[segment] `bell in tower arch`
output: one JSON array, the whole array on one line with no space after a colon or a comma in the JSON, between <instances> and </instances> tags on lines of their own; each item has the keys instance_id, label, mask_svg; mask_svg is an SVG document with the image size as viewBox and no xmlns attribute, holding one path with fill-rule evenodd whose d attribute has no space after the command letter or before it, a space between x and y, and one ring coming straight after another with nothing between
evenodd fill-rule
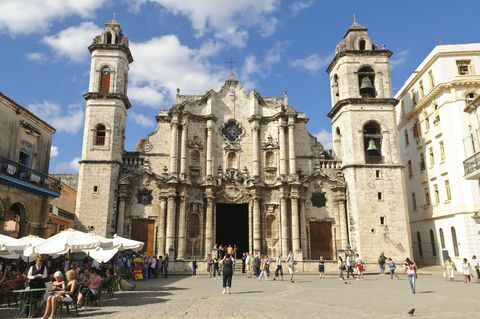
<instances>
[{"instance_id":1,"label":"bell in tower arch","mask_svg":"<svg viewBox=\"0 0 480 319\"><path fill-rule=\"evenodd\" d=\"M360 89L360 95L363 97L374 97L375 95L375 89L369 77L368 76L364 76L361 80Z\"/></svg>"},{"instance_id":2,"label":"bell in tower arch","mask_svg":"<svg viewBox=\"0 0 480 319\"><path fill-rule=\"evenodd\" d=\"M378 151L378 149L376 145L375 140L372 138L371 138L368 143L367 151Z\"/></svg>"}]
</instances>

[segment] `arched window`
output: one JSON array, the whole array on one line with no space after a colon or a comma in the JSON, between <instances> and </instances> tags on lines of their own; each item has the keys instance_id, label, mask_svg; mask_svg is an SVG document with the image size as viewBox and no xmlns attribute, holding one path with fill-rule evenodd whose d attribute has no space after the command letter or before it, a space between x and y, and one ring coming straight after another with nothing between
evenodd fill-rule
<instances>
[{"instance_id":1,"label":"arched window","mask_svg":"<svg viewBox=\"0 0 480 319\"><path fill-rule=\"evenodd\" d=\"M359 90L360 95L365 98L368 97L374 97L376 96L376 92L374 84L375 82L375 74L374 70L370 67L366 66L361 68L358 72Z\"/></svg>"},{"instance_id":2,"label":"arched window","mask_svg":"<svg viewBox=\"0 0 480 319\"><path fill-rule=\"evenodd\" d=\"M102 124L98 124L95 130L95 145L105 145L106 131L106 129L104 125Z\"/></svg>"},{"instance_id":3,"label":"arched window","mask_svg":"<svg viewBox=\"0 0 480 319\"><path fill-rule=\"evenodd\" d=\"M334 145L335 154L338 160L341 160L342 158L342 137L341 132L339 127L338 126L335 130Z\"/></svg>"},{"instance_id":4,"label":"arched window","mask_svg":"<svg viewBox=\"0 0 480 319\"><path fill-rule=\"evenodd\" d=\"M100 93L104 94L109 93L110 85L110 74L111 72L109 67L108 66L104 66L101 70L100 89Z\"/></svg>"},{"instance_id":5,"label":"arched window","mask_svg":"<svg viewBox=\"0 0 480 319\"><path fill-rule=\"evenodd\" d=\"M196 166L196 167L200 166L200 154L198 150L192 150L190 154L190 160L191 166Z\"/></svg>"},{"instance_id":6,"label":"arched window","mask_svg":"<svg viewBox=\"0 0 480 319\"><path fill-rule=\"evenodd\" d=\"M359 42L359 50L366 50L366 41L364 39L360 39Z\"/></svg>"},{"instance_id":7,"label":"arched window","mask_svg":"<svg viewBox=\"0 0 480 319\"><path fill-rule=\"evenodd\" d=\"M265 219L265 234L266 238L276 238L277 234L277 228L276 219L274 215L268 215Z\"/></svg>"},{"instance_id":8,"label":"arched window","mask_svg":"<svg viewBox=\"0 0 480 319\"><path fill-rule=\"evenodd\" d=\"M435 240L434 234L433 230L430 230L430 238L432 249L432 254L433 256L437 256L437 252Z\"/></svg>"},{"instance_id":9,"label":"arched window","mask_svg":"<svg viewBox=\"0 0 480 319\"><path fill-rule=\"evenodd\" d=\"M417 231L417 240L418 248L419 256L422 257L423 257L422 245L420 232Z\"/></svg>"},{"instance_id":10,"label":"arched window","mask_svg":"<svg viewBox=\"0 0 480 319\"><path fill-rule=\"evenodd\" d=\"M236 153L234 152L229 152L227 156L227 168L231 169L232 168L236 168Z\"/></svg>"},{"instance_id":11,"label":"arched window","mask_svg":"<svg viewBox=\"0 0 480 319\"><path fill-rule=\"evenodd\" d=\"M199 215L197 214L190 214L188 218L188 232L189 238L198 238L200 234L200 228Z\"/></svg>"},{"instance_id":12,"label":"arched window","mask_svg":"<svg viewBox=\"0 0 480 319\"><path fill-rule=\"evenodd\" d=\"M338 97L339 95L339 89L338 76L336 73L333 78L332 88L332 92L334 96Z\"/></svg>"},{"instance_id":13,"label":"arched window","mask_svg":"<svg viewBox=\"0 0 480 319\"><path fill-rule=\"evenodd\" d=\"M442 228L439 229L440 238L441 248L443 249L445 248L445 244L444 233Z\"/></svg>"},{"instance_id":14,"label":"arched window","mask_svg":"<svg viewBox=\"0 0 480 319\"><path fill-rule=\"evenodd\" d=\"M106 44L111 44L112 42L112 34L109 32L107 32L106 35Z\"/></svg>"},{"instance_id":15,"label":"arched window","mask_svg":"<svg viewBox=\"0 0 480 319\"><path fill-rule=\"evenodd\" d=\"M458 243L457 240L456 231L454 227L451 227L451 231L452 241L454 250L454 254L457 258L459 255Z\"/></svg>"},{"instance_id":16,"label":"arched window","mask_svg":"<svg viewBox=\"0 0 480 319\"><path fill-rule=\"evenodd\" d=\"M383 157L381 152L382 144L382 136L380 127L378 123L373 121L370 121L365 124L363 128L363 136L364 144L365 160L367 164L376 164L383 163Z\"/></svg>"},{"instance_id":17,"label":"arched window","mask_svg":"<svg viewBox=\"0 0 480 319\"><path fill-rule=\"evenodd\" d=\"M273 151L267 151L265 154L265 166L268 167L275 167L275 155Z\"/></svg>"}]
</instances>

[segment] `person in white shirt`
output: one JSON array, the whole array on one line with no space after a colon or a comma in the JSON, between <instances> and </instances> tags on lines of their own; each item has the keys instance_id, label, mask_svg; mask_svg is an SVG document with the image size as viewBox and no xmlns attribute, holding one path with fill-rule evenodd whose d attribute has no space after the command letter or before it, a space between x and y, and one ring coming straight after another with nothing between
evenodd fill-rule
<instances>
[{"instance_id":1,"label":"person in white shirt","mask_svg":"<svg viewBox=\"0 0 480 319\"><path fill-rule=\"evenodd\" d=\"M276 267L275 274L273 280L277 280L275 279L280 276L282 281L283 281L283 274L282 261L280 256L278 256L276 260Z\"/></svg>"},{"instance_id":2,"label":"person in white shirt","mask_svg":"<svg viewBox=\"0 0 480 319\"><path fill-rule=\"evenodd\" d=\"M246 275L247 277L251 277L251 257L249 253L247 251L246 254L245 262L246 270Z\"/></svg>"},{"instance_id":3,"label":"person in white shirt","mask_svg":"<svg viewBox=\"0 0 480 319\"><path fill-rule=\"evenodd\" d=\"M292 252L293 251L290 251L287 257L287 262L290 274L290 280L293 284L294 280L293 279L294 273L294 267L295 263L294 256Z\"/></svg>"},{"instance_id":4,"label":"person in white shirt","mask_svg":"<svg viewBox=\"0 0 480 319\"><path fill-rule=\"evenodd\" d=\"M47 277L47 268L44 264L42 259L39 255L36 259L35 265L32 265L29 270L27 276L29 280L29 287L33 289L38 288L45 288L45 280Z\"/></svg>"},{"instance_id":5,"label":"person in white shirt","mask_svg":"<svg viewBox=\"0 0 480 319\"><path fill-rule=\"evenodd\" d=\"M351 273L353 279L354 278L355 278L354 272L353 271L352 258L350 254L348 253L346 253L345 261L345 265L347 272L347 278L349 278Z\"/></svg>"},{"instance_id":6,"label":"person in white shirt","mask_svg":"<svg viewBox=\"0 0 480 319\"><path fill-rule=\"evenodd\" d=\"M476 271L477 277L480 281L480 259L477 258L476 255L473 255L472 258L472 268L473 266Z\"/></svg>"}]
</instances>

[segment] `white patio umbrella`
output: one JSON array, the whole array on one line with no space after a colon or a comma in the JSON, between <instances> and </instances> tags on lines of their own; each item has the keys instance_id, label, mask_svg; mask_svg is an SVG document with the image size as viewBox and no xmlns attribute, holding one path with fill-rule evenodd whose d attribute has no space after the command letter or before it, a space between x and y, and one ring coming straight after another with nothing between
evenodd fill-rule
<instances>
[{"instance_id":1,"label":"white patio umbrella","mask_svg":"<svg viewBox=\"0 0 480 319\"><path fill-rule=\"evenodd\" d=\"M113 239L109 239L99 235L93 234L95 233L88 234L95 238L102 243L102 247L99 247L94 249L90 249L82 250L86 253L91 257L100 263L109 261L118 251L118 248L121 246L118 244L114 244Z\"/></svg>"},{"instance_id":2,"label":"white patio umbrella","mask_svg":"<svg viewBox=\"0 0 480 319\"><path fill-rule=\"evenodd\" d=\"M69 228L47 239L42 243L35 246L27 247L24 254L28 256L32 254L64 254L68 252L80 252L87 249L106 248L111 248L113 244L112 241L106 242L91 234Z\"/></svg>"},{"instance_id":3,"label":"white patio umbrella","mask_svg":"<svg viewBox=\"0 0 480 319\"><path fill-rule=\"evenodd\" d=\"M25 250L29 247L35 246L44 242L45 240L46 239L33 235L29 235L16 240L21 244L25 245ZM21 257L23 260L27 262L34 258L36 254L32 254L28 256L25 256L23 252L22 253L18 253L14 252L16 253L12 253L5 255L4 255L0 253L0 257L2 258L11 259L17 259Z\"/></svg>"},{"instance_id":4,"label":"white patio umbrella","mask_svg":"<svg viewBox=\"0 0 480 319\"><path fill-rule=\"evenodd\" d=\"M118 250L120 251L129 250L138 251L142 249L144 245L144 243L139 241L134 240L118 236L115 234L113 238L113 240L114 246L119 245L119 246Z\"/></svg>"},{"instance_id":5,"label":"white patio umbrella","mask_svg":"<svg viewBox=\"0 0 480 319\"><path fill-rule=\"evenodd\" d=\"M18 240L18 239L8 236L0 234L0 254L8 254L14 252L18 252L23 251L26 245Z\"/></svg>"}]
</instances>

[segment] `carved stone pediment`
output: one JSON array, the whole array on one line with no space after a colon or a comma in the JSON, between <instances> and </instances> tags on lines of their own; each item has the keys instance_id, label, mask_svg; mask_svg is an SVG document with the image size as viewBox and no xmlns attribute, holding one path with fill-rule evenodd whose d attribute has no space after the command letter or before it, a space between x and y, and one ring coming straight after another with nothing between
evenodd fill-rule
<instances>
[{"instance_id":1,"label":"carved stone pediment","mask_svg":"<svg viewBox=\"0 0 480 319\"><path fill-rule=\"evenodd\" d=\"M273 138L270 134L262 144L262 149L275 149L279 148L278 141L274 139Z\"/></svg>"},{"instance_id":2,"label":"carved stone pediment","mask_svg":"<svg viewBox=\"0 0 480 319\"><path fill-rule=\"evenodd\" d=\"M191 148L203 149L204 148L203 144L200 140L200 138L196 135L194 135L192 140L189 140L188 143L188 147Z\"/></svg>"},{"instance_id":3,"label":"carved stone pediment","mask_svg":"<svg viewBox=\"0 0 480 319\"><path fill-rule=\"evenodd\" d=\"M243 186L236 183L230 183L225 185L221 191L216 195L217 202L224 203L248 203L250 199L250 195L247 191Z\"/></svg>"},{"instance_id":4,"label":"carved stone pediment","mask_svg":"<svg viewBox=\"0 0 480 319\"><path fill-rule=\"evenodd\" d=\"M224 148L224 150L229 151L240 151L241 149L241 145L238 143L230 143L228 141Z\"/></svg>"}]
</instances>

